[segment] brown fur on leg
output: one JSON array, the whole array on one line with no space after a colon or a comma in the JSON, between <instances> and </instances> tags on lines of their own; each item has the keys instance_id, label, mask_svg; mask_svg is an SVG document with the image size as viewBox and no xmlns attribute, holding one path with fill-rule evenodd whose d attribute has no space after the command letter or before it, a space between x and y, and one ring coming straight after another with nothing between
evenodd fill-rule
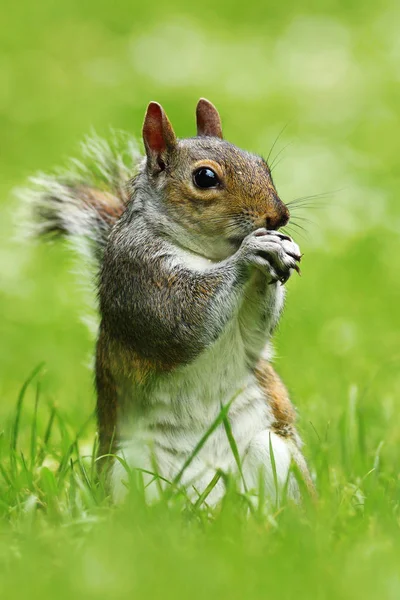
<instances>
[{"instance_id":1,"label":"brown fur on leg","mask_svg":"<svg viewBox=\"0 0 400 600\"><path fill-rule=\"evenodd\" d=\"M286 388L281 380L270 364L264 360L260 360L255 369L255 374L259 384L267 397L274 416L274 420L273 427L276 433L283 436L292 436L295 432L294 426L296 418L296 412L289 398Z\"/></svg>"},{"instance_id":2,"label":"brown fur on leg","mask_svg":"<svg viewBox=\"0 0 400 600\"><path fill-rule=\"evenodd\" d=\"M255 374L258 382L265 394L267 400L272 410L274 417L273 429L275 433L284 437L289 438L289 442L292 452L292 459L297 468L310 495L313 500L317 499L316 491L305 459L301 451L301 441L295 426L296 416L296 412L294 407L289 398L287 390L285 386L271 365L265 360L260 360L255 369Z\"/></svg>"}]
</instances>

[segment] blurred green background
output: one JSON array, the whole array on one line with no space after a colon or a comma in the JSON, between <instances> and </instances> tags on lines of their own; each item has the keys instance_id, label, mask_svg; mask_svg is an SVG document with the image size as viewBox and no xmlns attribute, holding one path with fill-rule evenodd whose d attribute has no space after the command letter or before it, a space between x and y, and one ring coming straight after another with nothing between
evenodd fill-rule
<instances>
[{"instance_id":1,"label":"blurred green background","mask_svg":"<svg viewBox=\"0 0 400 600\"><path fill-rule=\"evenodd\" d=\"M333 471L342 469L349 458L342 448L341 426L343 413L356 404L363 419L366 473L378 451L394 486L398 489L400 426L399 419L400 235L399 171L400 5L396 0L358 0L315 2L202 2L198 4L174 0L160 3L72 1L65 3L23 0L3 6L0 24L0 208L0 431L9 421L21 383L36 364L45 360L47 373L42 382L42 395L58 405L73 428L78 428L95 406L90 364L94 341L81 319L86 310L86 293L76 282L71 254L62 244L35 246L20 240L21 213L13 189L24 186L28 176L63 164L67 157L77 155L80 140L93 129L106 137L110 127L127 130L139 136L145 108L150 99L163 103L179 137L194 135L194 108L200 95L209 98L220 110L226 139L266 157L278 133L285 127L271 155L280 153L273 177L282 198L287 201L303 196L328 193L302 212L296 237L304 253L302 277L290 279L287 306L276 341L277 365L300 412L299 423L312 467L318 464L322 439L329 447ZM28 408L21 423L28 429L32 410ZM351 464L347 464L346 476L353 478Z\"/></svg>"}]
</instances>

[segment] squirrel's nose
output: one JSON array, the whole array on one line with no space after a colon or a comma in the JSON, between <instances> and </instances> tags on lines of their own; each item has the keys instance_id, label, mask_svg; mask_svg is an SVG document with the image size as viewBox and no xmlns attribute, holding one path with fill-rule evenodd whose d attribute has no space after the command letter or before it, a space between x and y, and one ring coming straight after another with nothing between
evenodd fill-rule
<instances>
[{"instance_id":1,"label":"squirrel's nose","mask_svg":"<svg viewBox=\"0 0 400 600\"><path fill-rule=\"evenodd\" d=\"M289 211L285 205L283 205L282 209L278 211L273 215L269 215L266 219L266 228L270 230L277 230L281 227L285 226L289 222L290 215Z\"/></svg>"}]
</instances>

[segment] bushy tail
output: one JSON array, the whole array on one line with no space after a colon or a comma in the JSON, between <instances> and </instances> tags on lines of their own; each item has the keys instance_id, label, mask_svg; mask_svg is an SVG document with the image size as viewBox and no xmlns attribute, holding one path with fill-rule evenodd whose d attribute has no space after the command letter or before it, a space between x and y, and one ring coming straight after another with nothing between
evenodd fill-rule
<instances>
[{"instance_id":1,"label":"bushy tail","mask_svg":"<svg viewBox=\"0 0 400 600\"><path fill-rule=\"evenodd\" d=\"M65 236L72 240L76 248L86 261L98 266L111 229L123 212L128 202L127 184L137 171L141 157L134 139L123 134L113 132L111 143L94 135L85 140L82 145L82 158L78 160L70 160L67 169L60 170L51 175L39 174L31 179L32 187L18 192L29 209L32 226L30 230L34 235L57 236Z\"/></svg>"}]
</instances>

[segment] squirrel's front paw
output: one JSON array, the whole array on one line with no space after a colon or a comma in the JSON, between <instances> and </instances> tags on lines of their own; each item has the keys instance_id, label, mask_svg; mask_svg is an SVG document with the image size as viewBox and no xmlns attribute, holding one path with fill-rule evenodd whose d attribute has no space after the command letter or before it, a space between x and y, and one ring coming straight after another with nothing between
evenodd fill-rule
<instances>
[{"instance_id":1,"label":"squirrel's front paw","mask_svg":"<svg viewBox=\"0 0 400 600\"><path fill-rule=\"evenodd\" d=\"M301 253L298 245L288 236L276 231L262 229L258 229L246 237L243 241L240 250L246 264L255 266L264 272L272 283L279 281L283 284L287 281L294 269L300 274L299 263L301 259Z\"/></svg>"}]
</instances>

